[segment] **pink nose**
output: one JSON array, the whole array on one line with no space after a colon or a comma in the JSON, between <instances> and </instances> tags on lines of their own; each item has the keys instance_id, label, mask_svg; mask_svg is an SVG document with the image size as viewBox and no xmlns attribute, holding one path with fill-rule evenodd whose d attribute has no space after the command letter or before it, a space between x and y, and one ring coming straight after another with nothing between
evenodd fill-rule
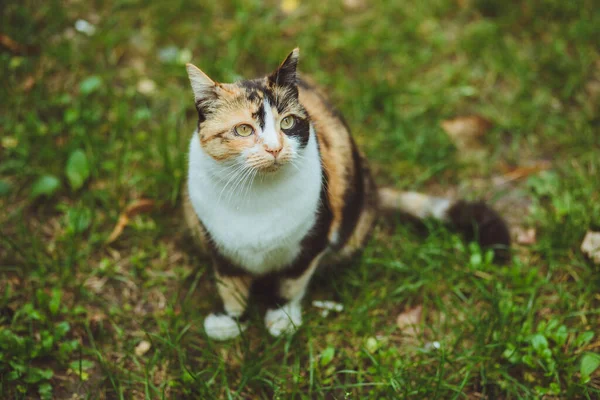
<instances>
[{"instance_id":1,"label":"pink nose","mask_svg":"<svg viewBox=\"0 0 600 400\"><path fill-rule=\"evenodd\" d=\"M267 147L265 147L265 151L266 151L271 154L272 154L274 158L278 158L277 157L283 148L280 147L276 149L271 149Z\"/></svg>"}]
</instances>

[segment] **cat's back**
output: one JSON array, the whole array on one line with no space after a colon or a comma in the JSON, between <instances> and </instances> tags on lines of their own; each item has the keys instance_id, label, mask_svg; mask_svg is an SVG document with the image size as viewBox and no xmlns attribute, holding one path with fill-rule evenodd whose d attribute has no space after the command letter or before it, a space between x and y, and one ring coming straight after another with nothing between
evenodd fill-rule
<instances>
[{"instance_id":1,"label":"cat's back","mask_svg":"<svg viewBox=\"0 0 600 400\"><path fill-rule=\"evenodd\" d=\"M369 233L374 223L377 205L376 189L367 164L351 136L349 127L341 113L335 108L323 90L309 77L302 75L298 79L299 96L300 102L308 112L317 136L322 162L326 176L329 205L333 214L333 218L329 233L330 244L346 252L351 253L362 245Z\"/></svg>"}]
</instances>

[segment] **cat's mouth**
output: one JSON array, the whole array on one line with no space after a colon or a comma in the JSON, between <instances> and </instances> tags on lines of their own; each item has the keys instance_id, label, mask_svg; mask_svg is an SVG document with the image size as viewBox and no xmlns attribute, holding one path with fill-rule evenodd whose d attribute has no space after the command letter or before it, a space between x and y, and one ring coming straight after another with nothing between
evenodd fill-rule
<instances>
[{"instance_id":1,"label":"cat's mouth","mask_svg":"<svg viewBox=\"0 0 600 400\"><path fill-rule=\"evenodd\" d=\"M270 174L278 171L287 163L284 161L275 159L275 160L270 161L268 162L264 162L259 165L255 167L259 172L264 173L268 173Z\"/></svg>"},{"instance_id":2,"label":"cat's mouth","mask_svg":"<svg viewBox=\"0 0 600 400\"><path fill-rule=\"evenodd\" d=\"M266 165L261 168L260 169L261 172L270 173L276 172L276 171L280 170L283 165L283 163L277 161L273 161L270 165Z\"/></svg>"}]
</instances>

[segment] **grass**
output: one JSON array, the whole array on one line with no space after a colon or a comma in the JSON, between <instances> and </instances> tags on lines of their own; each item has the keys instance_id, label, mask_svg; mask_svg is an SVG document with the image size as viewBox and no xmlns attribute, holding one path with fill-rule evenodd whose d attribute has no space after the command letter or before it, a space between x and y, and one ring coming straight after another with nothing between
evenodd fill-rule
<instances>
[{"instance_id":1,"label":"grass","mask_svg":"<svg viewBox=\"0 0 600 400\"><path fill-rule=\"evenodd\" d=\"M154 2L115 0L106 2L12 1L0 3L0 32L18 45L0 47L0 138L0 398L8 398L174 398L334 398L338 399L381 398L450 399L599 398L600 375L594 371L600 350L600 270L578 250L586 231L600 227L600 11L594 1L524 0L517 5L499 0L430 0L422 2L198 1ZM215 297L209 264L197 255L185 235L179 208L181 183L186 171L186 146L197 121L183 64L191 60L216 80L227 81L269 72L295 45L301 48L300 68L322 84L346 116L380 183L404 188L488 198L506 215L513 227L535 228L538 240L527 246L517 244L510 264L494 266L476 245L465 243L443 227L430 223L427 236L402 223L379 226L363 257L334 276L324 270L315 281L305 303L305 323L293 338L273 339L263 327L260 310L252 309L251 327L241 339L219 344L207 339L201 323ZM473 159L456 149L439 122L460 115L481 115L494 123L483 139L486 157ZM154 210L134 216L116 241L105 244L121 213L133 200L152 199ZM423 306L423 317L414 336L396 326L396 316L415 306ZM544 162L552 168L500 186L497 181L505 172ZM337 300L345 309L324 319L310 303L313 299ZM91 36L74 28L78 18L92 23L96 30ZM151 344L146 353L139 343Z\"/></svg>"}]
</instances>

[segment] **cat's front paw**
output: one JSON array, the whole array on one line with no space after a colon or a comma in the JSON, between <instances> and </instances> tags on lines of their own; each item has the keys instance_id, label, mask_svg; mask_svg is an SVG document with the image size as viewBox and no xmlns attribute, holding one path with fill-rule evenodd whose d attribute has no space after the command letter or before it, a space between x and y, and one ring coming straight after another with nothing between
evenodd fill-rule
<instances>
[{"instance_id":1,"label":"cat's front paw","mask_svg":"<svg viewBox=\"0 0 600 400\"><path fill-rule=\"evenodd\" d=\"M232 339L238 336L246 329L246 325L226 314L216 314L212 313L206 317L204 321L204 327L205 331L210 338L214 340L223 341Z\"/></svg>"},{"instance_id":2,"label":"cat's front paw","mask_svg":"<svg viewBox=\"0 0 600 400\"><path fill-rule=\"evenodd\" d=\"M265 316L265 324L270 333L274 336L277 337L283 334L293 334L302 323L301 310L300 304L295 302L286 303L283 307L273 310L268 310Z\"/></svg>"}]
</instances>

